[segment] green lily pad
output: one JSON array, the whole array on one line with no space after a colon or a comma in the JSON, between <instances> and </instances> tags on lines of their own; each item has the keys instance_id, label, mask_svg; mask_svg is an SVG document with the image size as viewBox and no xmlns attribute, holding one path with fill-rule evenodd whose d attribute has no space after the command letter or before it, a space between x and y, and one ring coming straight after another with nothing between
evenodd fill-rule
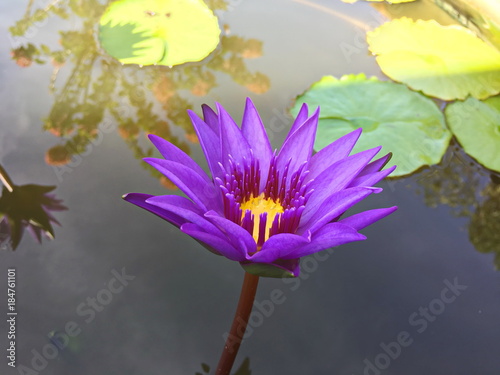
<instances>
[{"instance_id":1,"label":"green lily pad","mask_svg":"<svg viewBox=\"0 0 500 375\"><path fill-rule=\"evenodd\" d=\"M469 95L479 99L483 99L500 93L500 51L482 41L467 29L456 25L448 26L442 26L433 20L429 21L420 20L414 21L408 18L401 18L386 23L374 30L367 33L367 39L370 51L377 56L377 61L384 73L394 80L404 83L415 90L419 90L428 95L440 98L444 100L464 99Z\"/></svg>"},{"instance_id":2,"label":"green lily pad","mask_svg":"<svg viewBox=\"0 0 500 375\"><path fill-rule=\"evenodd\" d=\"M451 135L445 125L444 116L432 100L410 90L404 85L386 81L379 81L376 77L366 78L364 74L343 76L340 80L328 75L312 85L310 89L298 97L291 111L292 115L296 115L304 102L311 106L321 106L316 140L314 147L316 151L320 150L342 136L362 126L363 132L353 151L358 152L382 145L385 153L392 152L393 156L388 165L398 165L391 177L402 176L413 172L425 165L431 165L439 163L447 148Z\"/></svg>"},{"instance_id":3,"label":"green lily pad","mask_svg":"<svg viewBox=\"0 0 500 375\"><path fill-rule=\"evenodd\" d=\"M194 61L200 61L210 54L219 44L220 30L217 19L213 13L202 0L181 1L177 0L120 0L111 4L106 10L100 21L99 38L104 50L124 64L131 64L148 65L157 64L171 66Z\"/></svg>"},{"instance_id":4,"label":"green lily pad","mask_svg":"<svg viewBox=\"0 0 500 375\"><path fill-rule=\"evenodd\" d=\"M447 106L445 110L446 119L451 130L465 151L467 153L487 168L500 172L500 96L495 96L484 101L480 101L474 98L469 98L462 102L455 102Z\"/></svg>"}]
</instances>

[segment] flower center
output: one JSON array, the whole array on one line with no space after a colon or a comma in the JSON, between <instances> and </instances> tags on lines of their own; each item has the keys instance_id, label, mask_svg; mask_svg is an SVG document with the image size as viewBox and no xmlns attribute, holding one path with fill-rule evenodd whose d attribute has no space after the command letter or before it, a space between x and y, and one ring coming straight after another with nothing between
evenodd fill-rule
<instances>
[{"instance_id":1,"label":"flower center","mask_svg":"<svg viewBox=\"0 0 500 375\"><path fill-rule=\"evenodd\" d=\"M263 188L260 183L261 179L261 172L258 159L245 160L241 163L236 163L230 156L228 169L223 167L225 174L222 178L216 176L215 180L222 193L224 205L224 217L245 229L255 239L258 251L271 236L282 233L295 233L299 225L301 216L311 192L308 188L311 181L307 181L308 172L306 168L306 163L302 164L296 171L289 173L289 163L278 171L276 161L276 156L272 157L268 171L263 173L267 177Z\"/></svg>"},{"instance_id":2,"label":"flower center","mask_svg":"<svg viewBox=\"0 0 500 375\"><path fill-rule=\"evenodd\" d=\"M265 242L269 237L269 232L277 215L283 213L284 209L278 200L276 201L270 198L266 198L264 192L262 194L256 197L250 196L252 197L239 205L242 212L241 220L243 219L247 211L250 211L254 217L253 236L257 243L259 239L260 230L265 229L264 240ZM260 218L263 213L267 213L267 219L265 223L265 227L261 229L260 226Z\"/></svg>"}]
</instances>

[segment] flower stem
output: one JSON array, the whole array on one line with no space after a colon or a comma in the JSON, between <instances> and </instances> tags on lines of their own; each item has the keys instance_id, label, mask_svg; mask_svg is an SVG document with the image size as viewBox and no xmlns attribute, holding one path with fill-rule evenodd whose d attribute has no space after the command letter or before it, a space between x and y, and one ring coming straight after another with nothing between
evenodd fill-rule
<instances>
[{"instance_id":1,"label":"flower stem","mask_svg":"<svg viewBox=\"0 0 500 375\"><path fill-rule=\"evenodd\" d=\"M3 167L0 164L0 181L10 193L11 191L12 193L14 184L13 185L12 181Z\"/></svg>"},{"instance_id":2,"label":"flower stem","mask_svg":"<svg viewBox=\"0 0 500 375\"><path fill-rule=\"evenodd\" d=\"M259 276L253 275L245 272L245 275L237 308L233 321L229 335L226 340L222 354L220 358L216 373L216 375L229 375L245 333L250 314L251 313L258 284Z\"/></svg>"}]
</instances>

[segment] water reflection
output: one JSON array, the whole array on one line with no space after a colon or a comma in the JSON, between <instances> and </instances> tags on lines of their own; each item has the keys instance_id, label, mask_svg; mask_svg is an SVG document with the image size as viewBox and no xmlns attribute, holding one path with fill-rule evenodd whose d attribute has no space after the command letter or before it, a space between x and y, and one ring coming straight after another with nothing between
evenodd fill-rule
<instances>
[{"instance_id":1,"label":"water reflection","mask_svg":"<svg viewBox=\"0 0 500 375\"><path fill-rule=\"evenodd\" d=\"M484 190L482 194L485 198L471 217L469 225L469 236L470 240L475 247L477 251L484 253L493 253L495 268L500 271L500 183L494 178L491 183Z\"/></svg>"},{"instance_id":2,"label":"water reflection","mask_svg":"<svg viewBox=\"0 0 500 375\"><path fill-rule=\"evenodd\" d=\"M496 270L500 270L500 179L498 175L490 172L466 155L456 143L449 148L440 164L427 169L416 175L416 181L418 185L417 192L422 195L426 204L431 207L436 207L440 205L445 205L449 206L454 216L468 218L468 225L469 239L477 251L484 253L491 253L495 254L494 262Z\"/></svg>"},{"instance_id":3,"label":"water reflection","mask_svg":"<svg viewBox=\"0 0 500 375\"><path fill-rule=\"evenodd\" d=\"M31 184L18 186L14 184L3 167L0 164L0 179L3 185L2 193L0 197L0 213L3 217L0 223L0 248L10 248L15 251L21 240L25 229L27 229L40 244L43 236L53 240L54 234L53 223L60 225L51 212L65 210L67 209L55 195L49 193L55 189L55 186L46 186Z\"/></svg>"},{"instance_id":4,"label":"water reflection","mask_svg":"<svg viewBox=\"0 0 500 375\"><path fill-rule=\"evenodd\" d=\"M153 150L149 143L142 142L141 133L159 135L189 154L190 143L197 143L197 138L191 123L186 115L186 110L193 108L192 100L197 96L205 96L218 85L218 73L229 76L234 82L245 87L251 92L260 94L270 90L270 79L262 73L249 71L245 60L262 56L262 42L256 39L250 39L230 34L229 26L225 25L226 35L222 35L219 47L206 61L194 64L185 64L171 68L159 66L141 67L134 65L124 66L104 52L97 43L95 29L106 6L96 1L84 2L74 0L66 2L54 1L42 9L37 9L31 0L23 18L10 28L13 40L20 45L11 51L12 58L21 66L28 67L34 62L39 64L50 62L54 68L50 86L51 92L54 96L54 103L43 123L43 128L61 139L61 143L47 150L45 160L50 165L62 167L100 141L102 131L116 130L138 159L152 155ZM33 28L41 27L50 14L65 19L76 16L80 19L80 29L60 31L60 46L52 47L33 41ZM208 3L214 11L228 9L228 1L212 1ZM155 169L145 166L158 179L163 178ZM173 125L183 130L184 136L176 136ZM173 188L164 178L160 181L167 186Z\"/></svg>"},{"instance_id":5,"label":"water reflection","mask_svg":"<svg viewBox=\"0 0 500 375\"><path fill-rule=\"evenodd\" d=\"M431 167L423 171L417 175L417 182L419 185L418 193L422 195L427 206L432 207L436 207L440 205L446 205L450 207L453 215L459 217L470 217L477 207L480 197L479 192L485 184L484 180L481 176L487 174L481 172L483 168L474 162L463 151L457 144L452 144L448 149L441 162L437 165Z\"/></svg>"}]
</instances>

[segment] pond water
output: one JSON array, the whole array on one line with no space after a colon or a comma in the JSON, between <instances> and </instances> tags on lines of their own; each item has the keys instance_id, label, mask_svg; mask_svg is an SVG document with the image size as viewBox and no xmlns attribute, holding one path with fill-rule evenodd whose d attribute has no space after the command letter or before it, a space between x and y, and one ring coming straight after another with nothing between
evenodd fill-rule
<instances>
[{"instance_id":1,"label":"pond water","mask_svg":"<svg viewBox=\"0 0 500 375\"><path fill-rule=\"evenodd\" d=\"M56 185L55 193L68 209L54 214L62 226L55 226L55 238L40 245L27 234L14 252L5 245L0 254L0 310L7 312L7 269L16 268L16 340L17 370L8 366L5 356L0 363L1 374L192 374L203 372L202 363L210 365L213 373L235 310L243 274L239 265L205 251L198 243L160 219L121 200L123 193L180 194L139 160L153 151L143 134L155 131L185 149L201 164L204 158L184 110L191 108L198 112L202 103L220 102L236 118L241 118L245 97L251 97L261 114L275 147L279 147L292 122L286 111L295 97L324 75L361 73L385 79L364 41L365 28L372 28L387 19L367 3L345 4L338 1L224 1L228 9L217 13L226 30L222 45L204 62L176 68L121 66L96 46L97 3L75 1L65 20L56 14L30 27L22 37L13 36L9 28L35 9L64 7L62 2L5 0L0 6L0 162L15 184ZM399 211L363 231L369 240L347 245L304 261L299 280L261 279L256 299L258 307L236 362L235 371L247 356L252 374L289 374L344 375L363 374L492 375L500 373L500 275L496 270L500 265L498 250L499 200L498 179L452 144L442 162L409 177L383 182L384 192L357 205L356 211L398 205ZM11 59L11 50L31 43L40 53L31 59ZM0 324L0 347L6 355L8 324ZM282 291L279 305L268 302L274 289ZM45 347L52 342L66 347L55 354ZM61 51L52 62L42 45L53 51ZM66 332L74 334L68 343L64 342Z\"/></svg>"}]
</instances>

